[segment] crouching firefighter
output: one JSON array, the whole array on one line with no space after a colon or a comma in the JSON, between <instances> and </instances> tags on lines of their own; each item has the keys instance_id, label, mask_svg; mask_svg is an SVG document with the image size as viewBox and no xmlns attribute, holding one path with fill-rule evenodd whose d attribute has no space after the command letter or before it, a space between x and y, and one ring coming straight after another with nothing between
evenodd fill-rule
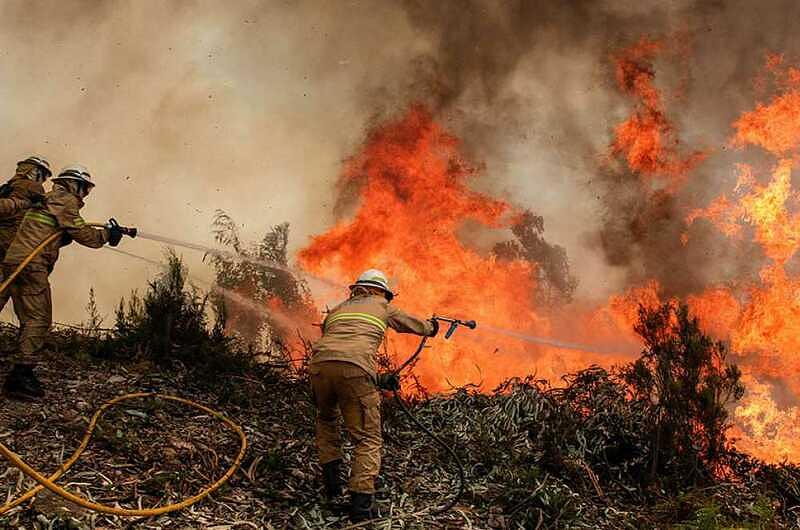
<instances>
[{"instance_id":1,"label":"crouching firefighter","mask_svg":"<svg viewBox=\"0 0 800 530\"><path fill-rule=\"evenodd\" d=\"M51 176L50 163L42 157L33 155L17 163L15 175L7 182L0 187L0 241L0 264L2 264L6 253L13 240L27 210L35 203L39 203L43 200L44 192L43 183ZM4 308L10 297L8 290L0 294L0 311Z\"/></svg>"},{"instance_id":2,"label":"crouching firefighter","mask_svg":"<svg viewBox=\"0 0 800 530\"><path fill-rule=\"evenodd\" d=\"M87 168L75 165L64 168L53 180L53 190L46 194L42 205L33 207L26 213L14 239L7 251L3 265L4 276L8 277L44 240L60 231L63 235L53 241L37 254L11 285L9 289L14 308L20 322L19 347L13 366L5 381L3 391L7 396L24 399L38 398L44 395L43 387L34 372L37 353L42 349L52 321L51 293L48 278L58 260L60 248L74 241L91 248L99 248L108 243L115 247L128 230L111 221L107 227L99 228L88 226L80 214L85 199L94 186Z\"/></svg>"},{"instance_id":3,"label":"crouching firefighter","mask_svg":"<svg viewBox=\"0 0 800 530\"><path fill-rule=\"evenodd\" d=\"M368 270L350 288L350 298L329 312L323 323L323 336L315 343L309 368L312 388L317 410L316 437L326 494L329 499L342 493L343 484L340 477L342 457L340 433L338 422L340 415L354 445L354 450L349 487L351 496L350 519L355 522L380 517L374 501L375 481L380 469L382 443L380 409L380 394L376 385L376 353L383 340L387 326L401 333L411 333L423 336L434 336L438 330L438 322L429 320L422 320L406 314L390 304L394 296L383 273L377 270Z\"/></svg>"}]
</instances>

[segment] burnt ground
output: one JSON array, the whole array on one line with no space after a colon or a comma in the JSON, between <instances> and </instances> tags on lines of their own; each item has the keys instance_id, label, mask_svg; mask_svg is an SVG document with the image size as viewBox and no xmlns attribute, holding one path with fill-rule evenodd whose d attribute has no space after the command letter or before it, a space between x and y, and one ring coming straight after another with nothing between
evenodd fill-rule
<instances>
[{"instance_id":1,"label":"burnt ground","mask_svg":"<svg viewBox=\"0 0 800 530\"><path fill-rule=\"evenodd\" d=\"M682 529L748 528L800 528L800 471L792 466L766 466L741 455L730 455L730 475L716 483L670 491L636 482L636 471L642 464L647 441L640 438L644 419L634 416L616 386L600 368L590 368L570 382L568 390L551 389L540 381L518 381L487 395L460 388L449 395L416 400L410 408L459 452L466 465L467 491L453 511L432 517L427 511L445 501L453 490L455 476L448 456L414 428L391 400L384 401L385 457L377 496L387 518L362 527L381 529L677 528ZM55 333L39 369L49 393L43 401L28 404L4 400L0 409L0 440L47 475L75 450L94 411L108 399L130 392L152 391L185 397L219 410L245 428L250 446L243 464L225 487L189 509L159 517L131 519L90 513L47 492L0 518L0 528L80 529L91 528L206 528L218 530L252 528L343 529L355 527L334 509L323 504L313 441L313 409L304 375L281 364L251 367L237 375L201 376L177 362L167 368L142 360L107 360L88 355L81 332L63 330ZM149 399L124 403L104 416L84 456L58 483L92 500L130 508L159 506L192 496L225 472L238 450L238 438L216 419L174 403ZM33 485L17 469L3 461L0 465L0 486L6 501ZM0 359L13 348L13 330L0 327Z\"/></svg>"}]
</instances>

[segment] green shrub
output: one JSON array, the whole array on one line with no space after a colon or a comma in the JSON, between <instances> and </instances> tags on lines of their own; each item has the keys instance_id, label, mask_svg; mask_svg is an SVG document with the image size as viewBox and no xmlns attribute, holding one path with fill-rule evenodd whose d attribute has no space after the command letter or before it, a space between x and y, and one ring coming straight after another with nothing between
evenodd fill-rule
<instances>
[{"instance_id":1,"label":"green shrub","mask_svg":"<svg viewBox=\"0 0 800 530\"><path fill-rule=\"evenodd\" d=\"M217 317L213 323L209 322L209 298L187 283L187 272L180 258L174 252L168 251L164 271L148 284L146 292L140 296L135 290L127 301L122 299L116 312L114 331L102 347L111 356L142 356L160 364L179 362L190 368L199 369L213 373L221 373L242 368L242 360L232 347L231 341L224 336L225 312L216 312Z\"/></svg>"}]
</instances>

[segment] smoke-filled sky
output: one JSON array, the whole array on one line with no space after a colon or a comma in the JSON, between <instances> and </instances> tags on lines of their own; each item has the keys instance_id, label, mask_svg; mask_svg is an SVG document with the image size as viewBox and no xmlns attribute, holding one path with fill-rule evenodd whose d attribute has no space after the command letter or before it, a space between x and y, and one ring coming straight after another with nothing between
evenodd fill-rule
<instances>
[{"instance_id":1,"label":"smoke-filled sky","mask_svg":"<svg viewBox=\"0 0 800 530\"><path fill-rule=\"evenodd\" d=\"M614 1L344 1L340 2L54 1L7 1L0 4L0 119L7 133L0 147L0 164L11 177L15 162L31 153L43 154L57 168L76 161L89 167L98 184L84 211L87 220L116 219L145 231L208 244L214 209L223 209L241 223L246 237L257 238L272 224L291 222L295 248L334 223L335 184L342 160L356 151L370 125L419 99L433 108L443 123L464 140L468 153L487 167L480 188L544 215L547 240L565 246L580 284L581 298L601 298L639 278L664 272L650 269L662 249L647 247L622 260L597 241L619 208L599 166L608 149L611 128L628 114L631 103L615 89L610 54L644 35L669 36L680 32L692 53L659 72L658 82L669 88L682 88L678 107L666 101L682 141L692 145L720 145L729 135L730 121L753 102L752 82L768 51L797 52L791 40L800 5L793 1L768 2ZM89 287L94 286L102 313L109 315L121 296L144 285L154 268L104 250L94 251L73 245L65 249L52 277L56 321L81 321ZM701 204L716 193L704 193L731 179L729 162L703 167L700 183L689 188ZM150 241L125 239L124 250L157 258L163 249ZM195 275L211 276L197 253L181 250ZM702 274L723 276L729 267L716 264Z\"/></svg>"}]
</instances>

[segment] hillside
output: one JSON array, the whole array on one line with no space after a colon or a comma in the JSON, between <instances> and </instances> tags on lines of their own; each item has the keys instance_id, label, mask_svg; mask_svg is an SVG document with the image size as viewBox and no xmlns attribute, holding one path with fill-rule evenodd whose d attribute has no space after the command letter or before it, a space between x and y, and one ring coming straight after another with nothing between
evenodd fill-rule
<instances>
[{"instance_id":1,"label":"hillside","mask_svg":"<svg viewBox=\"0 0 800 530\"><path fill-rule=\"evenodd\" d=\"M468 488L453 511L436 517L425 514L454 492L454 472L447 455L416 430L391 400L384 404L385 455L379 499L389 517L374 528L614 528L635 527L688 528L793 528L798 524L800 470L793 467L769 467L732 452L724 479L669 491L671 478L646 484L633 479L642 469L642 418L633 416L607 372L595 367L569 379L567 389L555 390L537 381L515 381L490 396L462 388L449 395L413 401L413 413L455 447L465 464ZM42 361L44 380L49 390L46 401L32 405L5 402L0 415L0 439L41 470L51 471L75 448L93 411L107 399L126 392L153 391L182 396L216 407L243 426L251 443L243 467L221 491L187 511L155 518L134 521L88 513L48 494L0 519L7 528L349 528L347 521L322 504L313 440L313 410L303 373L287 366L254 366L216 378L199 378L197 371L173 363L168 370L145 359L99 359L86 354L94 339L72 329L60 329ZM102 421L86 453L61 483L94 500L131 507L165 504L193 494L225 471L237 449L237 439L212 419L164 402L145 400L112 410ZM10 499L29 484L10 466L2 473L4 490ZM2 329L3 344L10 344L14 329Z\"/></svg>"}]
</instances>

